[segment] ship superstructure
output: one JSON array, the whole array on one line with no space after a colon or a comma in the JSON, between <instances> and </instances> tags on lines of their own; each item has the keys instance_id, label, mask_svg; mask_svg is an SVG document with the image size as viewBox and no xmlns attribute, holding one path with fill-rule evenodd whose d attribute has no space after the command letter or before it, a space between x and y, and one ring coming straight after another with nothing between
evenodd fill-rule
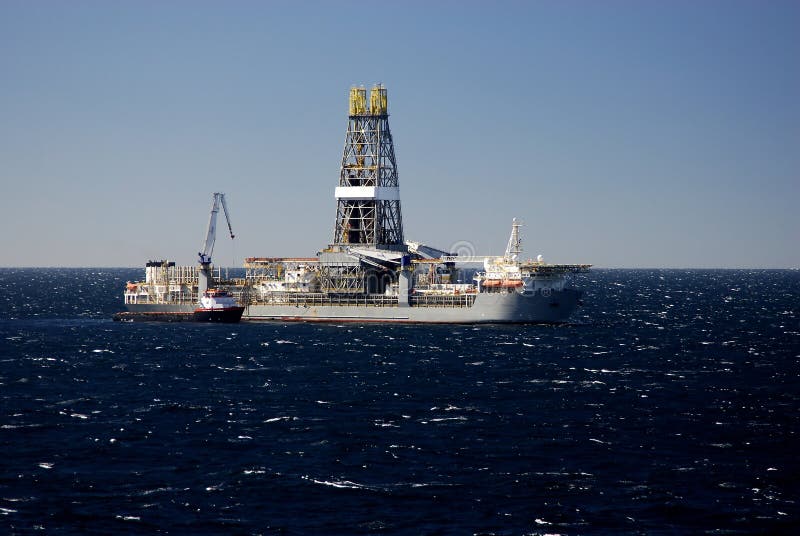
<instances>
[{"instance_id":1,"label":"ship superstructure","mask_svg":"<svg viewBox=\"0 0 800 536\"><path fill-rule=\"evenodd\" d=\"M148 313L181 313L193 310L200 296L211 286L234 297L245 308L242 320L267 320L417 322L564 322L580 303L581 292L568 286L567 275L587 271L590 265L551 265L541 259L522 261L521 223L514 219L505 254L498 256L463 256L404 239L397 167L389 121L387 91L378 84L368 93L362 86L350 89L348 123L338 183L334 191L336 206L333 241L313 258L251 257L245 260L245 278L225 281L211 263L208 237L198 267L178 267L166 261L148 263L145 282L128 284L125 295L126 309L146 317ZM223 195L215 194L210 230L221 204L228 217Z\"/></svg>"}]
</instances>

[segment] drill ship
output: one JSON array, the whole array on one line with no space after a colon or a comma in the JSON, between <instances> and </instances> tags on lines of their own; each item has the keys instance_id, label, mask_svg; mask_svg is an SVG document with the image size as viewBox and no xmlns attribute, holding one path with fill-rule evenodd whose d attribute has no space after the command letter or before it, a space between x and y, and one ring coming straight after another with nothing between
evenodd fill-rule
<instances>
[{"instance_id":1,"label":"drill ship","mask_svg":"<svg viewBox=\"0 0 800 536\"><path fill-rule=\"evenodd\" d=\"M245 278L227 280L211 261L219 209L223 208L232 239L233 235L224 195L215 192L206 238L197 266L178 266L168 261L149 261L146 266L144 282L128 282L124 294L125 312L114 315L117 320L192 320L200 299L212 289L232 297L243 307L242 321L408 322L417 323L565 323L581 302L582 291L569 286L569 275L589 271L589 264L546 264L540 256L535 260L522 260L520 224L515 218L504 256L476 256L470 251L446 251L404 239L398 177L393 141L388 121L387 90L378 84L367 94L365 87L350 89L348 124L338 184L334 192L337 207L332 243L312 258L250 257L244 261Z\"/></svg>"}]
</instances>

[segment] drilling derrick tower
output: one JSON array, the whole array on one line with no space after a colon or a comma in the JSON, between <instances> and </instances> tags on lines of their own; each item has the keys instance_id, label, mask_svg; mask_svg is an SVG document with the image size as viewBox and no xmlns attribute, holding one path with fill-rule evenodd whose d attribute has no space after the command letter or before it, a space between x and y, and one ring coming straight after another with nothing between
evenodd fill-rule
<instances>
[{"instance_id":1,"label":"drilling derrick tower","mask_svg":"<svg viewBox=\"0 0 800 536\"><path fill-rule=\"evenodd\" d=\"M350 90L349 117L338 186L335 191L337 206L334 240L331 248L341 251L353 247L401 251L405 249L401 213L398 178L393 143L388 121L387 91L381 84L372 88L368 102L366 89L354 87Z\"/></svg>"}]
</instances>

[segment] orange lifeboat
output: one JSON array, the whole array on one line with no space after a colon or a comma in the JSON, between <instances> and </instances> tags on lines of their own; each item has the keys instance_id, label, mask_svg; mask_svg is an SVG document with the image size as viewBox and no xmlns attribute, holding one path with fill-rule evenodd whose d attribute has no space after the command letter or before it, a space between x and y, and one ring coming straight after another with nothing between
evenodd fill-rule
<instances>
[{"instance_id":1,"label":"orange lifeboat","mask_svg":"<svg viewBox=\"0 0 800 536\"><path fill-rule=\"evenodd\" d=\"M521 280L497 279L487 279L482 282L484 287L490 287L513 288L523 286L523 282Z\"/></svg>"},{"instance_id":2,"label":"orange lifeboat","mask_svg":"<svg viewBox=\"0 0 800 536\"><path fill-rule=\"evenodd\" d=\"M134 283L128 282L126 286L126 289L129 291L134 292L137 290L138 286Z\"/></svg>"}]
</instances>

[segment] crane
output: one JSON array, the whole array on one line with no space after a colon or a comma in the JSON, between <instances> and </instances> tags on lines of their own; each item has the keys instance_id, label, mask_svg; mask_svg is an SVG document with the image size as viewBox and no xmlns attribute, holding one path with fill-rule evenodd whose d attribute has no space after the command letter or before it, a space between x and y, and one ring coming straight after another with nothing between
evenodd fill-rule
<instances>
[{"instance_id":1,"label":"crane","mask_svg":"<svg viewBox=\"0 0 800 536\"><path fill-rule=\"evenodd\" d=\"M198 252L200 266L198 272L198 296L203 296L206 291L209 287L209 282L212 281L211 266L211 256L213 251L216 235L216 221L220 206L221 205L225 215L231 239L235 236L232 230L229 214L226 203L224 193L213 193L213 200L208 227L205 240L203 244L202 251Z\"/></svg>"},{"instance_id":2,"label":"crane","mask_svg":"<svg viewBox=\"0 0 800 536\"><path fill-rule=\"evenodd\" d=\"M231 239L233 239L235 236L232 230L229 214L227 207L224 193L213 193L213 201L206 235L202 250L198 253L199 257L199 261L201 265L210 265L216 236L216 221L220 206L221 205L224 212Z\"/></svg>"}]
</instances>

